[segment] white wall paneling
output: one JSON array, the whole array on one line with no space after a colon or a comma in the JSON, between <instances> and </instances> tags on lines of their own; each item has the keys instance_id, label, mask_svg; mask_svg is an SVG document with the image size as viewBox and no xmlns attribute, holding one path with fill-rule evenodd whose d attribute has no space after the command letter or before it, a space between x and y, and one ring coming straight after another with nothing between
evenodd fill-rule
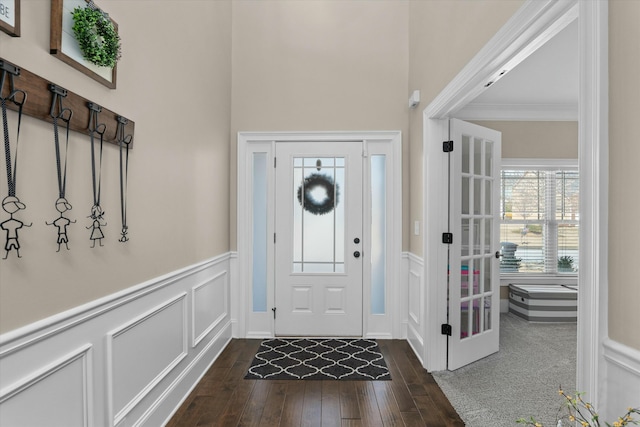
<instances>
[{"instance_id":1,"label":"white wall paneling","mask_svg":"<svg viewBox=\"0 0 640 427\"><path fill-rule=\"evenodd\" d=\"M228 279L229 275L226 271L222 271L212 278L196 286L192 290L192 346L195 347L215 328L229 316L229 303L228 292L229 286Z\"/></svg>"},{"instance_id":2,"label":"white wall paneling","mask_svg":"<svg viewBox=\"0 0 640 427\"><path fill-rule=\"evenodd\" d=\"M107 386L109 390L108 398L115 414L113 424L117 425L141 400L187 356L187 336L185 316L185 300L187 293L182 293L130 322L107 334Z\"/></svg>"},{"instance_id":3,"label":"white wall paneling","mask_svg":"<svg viewBox=\"0 0 640 427\"><path fill-rule=\"evenodd\" d=\"M185 398L231 338L231 322L229 312L229 283L230 253L170 273L109 296L0 336L0 425L64 427L83 426L156 426L164 424Z\"/></svg>"},{"instance_id":4,"label":"white wall paneling","mask_svg":"<svg viewBox=\"0 0 640 427\"><path fill-rule=\"evenodd\" d=\"M37 371L31 373L17 383L4 387L0 393L0 425L7 426L88 426L91 412L91 380L87 373L90 369L91 345L87 344ZM42 410L34 407L33 402L40 402Z\"/></svg>"},{"instance_id":5,"label":"white wall paneling","mask_svg":"<svg viewBox=\"0 0 640 427\"><path fill-rule=\"evenodd\" d=\"M601 419L614 421L626 413L628 407L633 407L637 408L640 402L640 351L629 347L610 339L606 339L603 344L604 358L604 370L606 381L606 389L602 392L603 402L600 402L600 406L607 409L601 414Z\"/></svg>"},{"instance_id":6,"label":"white wall paneling","mask_svg":"<svg viewBox=\"0 0 640 427\"><path fill-rule=\"evenodd\" d=\"M424 264L421 258L411 253L405 253L403 256L403 266L405 270L404 278L406 283L408 283L407 300L408 317L407 322L407 339L420 361L423 362L424 346L424 338L422 332L424 328Z\"/></svg>"}]
</instances>

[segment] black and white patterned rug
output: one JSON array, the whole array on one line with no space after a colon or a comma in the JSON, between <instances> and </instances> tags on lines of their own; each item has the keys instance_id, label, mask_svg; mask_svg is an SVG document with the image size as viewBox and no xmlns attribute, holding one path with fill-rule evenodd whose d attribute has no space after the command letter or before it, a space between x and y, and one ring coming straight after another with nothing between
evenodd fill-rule
<instances>
[{"instance_id":1,"label":"black and white patterned rug","mask_svg":"<svg viewBox=\"0 0 640 427\"><path fill-rule=\"evenodd\" d=\"M298 339L269 339L262 342L244 379L305 380L391 380L390 374L383 357L375 340L365 339L317 339L302 338Z\"/></svg>"}]
</instances>

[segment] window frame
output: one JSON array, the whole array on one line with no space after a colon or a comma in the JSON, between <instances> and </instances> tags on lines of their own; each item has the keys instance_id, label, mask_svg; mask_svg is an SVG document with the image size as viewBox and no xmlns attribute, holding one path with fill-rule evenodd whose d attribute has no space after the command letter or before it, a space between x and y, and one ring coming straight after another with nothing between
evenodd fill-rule
<instances>
[{"instance_id":1,"label":"window frame","mask_svg":"<svg viewBox=\"0 0 640 427\"><path fill-rule=\"evenodd\" d=\"M500 195L500 202L502 207L502 170L527 170L550 171L550 172L563 170L568 171L579 171L579 166L578 159L554 159L532 158L501 158ZM565 272L559 273L556 266L556 269L540 272L500 272L500 276L504 278L528 278L541 277L546 278L550 277L577 278L578 271L571 273ZM543 221L557 224L559 221L554 218L545 218ZM556 254L558 250L557 243L557 234L555 234L556 246ZM503 223L503 218L500 216L500 227ZM576 221L580 226L580 219ZM557 233L557 225L555 228Z\"/></svg>"}]
</instances>

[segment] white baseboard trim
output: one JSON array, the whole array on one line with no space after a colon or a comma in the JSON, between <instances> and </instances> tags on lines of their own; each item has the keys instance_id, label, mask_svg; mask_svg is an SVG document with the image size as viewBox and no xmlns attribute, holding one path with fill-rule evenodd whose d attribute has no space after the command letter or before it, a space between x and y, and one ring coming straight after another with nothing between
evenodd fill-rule
<instances>
[{"instance_id":1,"label":"white baseboard trim","mask_svg":"<svg viewBox=\"0 0 640 427\"><path fill-rule=\"evenodd\" d=\"M637 408L640 403L640 351L613 340L607 338L603 343L604 375L602 387L604 391L601 395L604 404L600 414L602 420L616 420L625 413L629 407Z\"/></svg>"},{"instance_id":2,"label":"white baseboard trim","mask_svg":"<svg viewBox=\"0 0 640 427\"><path fill-rule=\"evenodd\" d=\"M52 425L156 426L165 423L232 338L232 324L230 316L230 253L223 255L183 268L114 294L64 312L0 336L0 424L13 426Z\"/></svg>"}]
</instances>

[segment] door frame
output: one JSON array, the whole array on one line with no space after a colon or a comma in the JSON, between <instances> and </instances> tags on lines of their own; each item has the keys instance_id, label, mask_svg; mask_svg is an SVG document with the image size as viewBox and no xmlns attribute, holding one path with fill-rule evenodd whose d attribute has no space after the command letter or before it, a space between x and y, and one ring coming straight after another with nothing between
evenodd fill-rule
<instances>
[{"instance_id":1,"label":"door frame","mask_svg":"<svg viewBox=\"0 0 640 427\"><path fill-rule=\"evenodd\" d=\"M446 323L446 252L446 245L438 243L441 231L446 229L446 192L441 183L446 172L442 158L442 143L448 136L447 118L452 117L471 100L481 93L486 83L499 77L502 70L514 67L571 21L577 12L579 21L580 68L579 134L580 195L581 231L579 250L584 266L579 273L580 296L578 304L578 322L577 351L577 390L587 392L596 407L603 396L599 386L603 379L603 359L599 344L607 337L607 260L608 238L607 234L608 188L608 3L572 0L554 1L528 0L468 64L423 111L424 192L423 203L425 278L425 306L423 335L425 344L419 351L425 368L430 371L446 369L446 337L440 334L440 324Z\"/></svg>"},{"instance_id":2,"label":"door frame","mask_svg":"<svg viewBox=\"0 0 640 427\"><path fill-rule=\"evenodd\" d=\"M384 315L371 315L370 291L371 273L366 267L363 272L363 337L389 339L403 337L406 326L406 294L405 285L401 279L402 231L402 140L400 131L324 131L320 132L238 132L237 143L237 265L234 269L237 273L237 288L231 291L233 336L240 338L268 338L274 336L273 314L270 309L274 304L275 287L274 278L274 245L267 244L267 311L254 312L252 290L253 240L252 231L253 227L252 208L253 199L252 176L252 159L254 153L265 153L267 161L267 235L273 235L275 227L275 194L274 190L275 176L274 159L276 142L321 143L325 141L347 142L354 141L363 143L363 157L380 153L387 155L387 232L386 309ZM371 203L366 190L363 195L363 241L370 241L370 216L367 207ZM369 169L365 163L363 175L363 188L370 188Z\"/></svg>"}]
</instances>

